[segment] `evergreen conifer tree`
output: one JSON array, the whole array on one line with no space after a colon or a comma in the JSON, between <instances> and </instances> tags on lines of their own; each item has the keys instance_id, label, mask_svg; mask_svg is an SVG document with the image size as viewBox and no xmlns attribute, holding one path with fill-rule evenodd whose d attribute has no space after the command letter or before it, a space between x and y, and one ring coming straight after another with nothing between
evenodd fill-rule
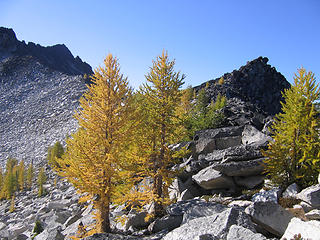
<instances>
[{"instance_id":1,"label":"evergreen conifer tree","mask_svg":"<svg viewBox=\"0 0 320 240\"><path fill-rule=\"evenodd\" d=\"M120 71L118 60L109 53L104 62L104 67L99 67L91 78L92 82L88 90L80 100L81 111L75 114L81 128L67 140L67 149L62 159L56 158L59 165L59 174L66 177L80 192L89 193L97 210L97 224L96 228L97 232L110 232L110 222L109 218L110 208L110 202L115 200L122 194L123 186L127 177L124 164L126 160L125 152L129 143L127 140L130 135L130 128L129 124L132 110L131 106L132 96L132 91L128 84L127 78L124 78Z\"/></svg>"},{"instance_id":2,"label":"evergreen conifer tree","mask_svg":"<svg viewBox=\"0 0 320 240\"><path fill-rule=\"evenodd\" d=\"M51 167L56 168L60 167L59 166L57 163L56 158L61 158L64 153L64 149L62 145L58 140L54 145L49 147L48 150L47 157L48 163Z\"/></svg>"},{"instance_id":3,"label":"evergreen conifer tree","mask_svg":"<svg viewBox=\"0 0 320 240\"><path fill-rule=\"evenodd\" d=\"M134 156L137 156L136 163L135 173L136 178L144 179L144 186L133 194L139 201L150 202L154 203L154 215L157 217L163 215L163 206L168 203L168 186L170 185L172 175L169 169L170 164L172 164L173 152L167 147L182 136L177 136L177 128L181 127L181 121L176 113L181 100L181 91L179 90L183 83L184 75L180 76L180 72L174 72L175 61L170 61L167 54L164 50L162 55L157 58L146 77L147 83L142 86L139 91L140 97L140 118L139 127L135 130L138 132L136 140L138 144ZM151 178L153 183L151 189L146 183L147 177Z\"/></svg>"},{"instance_id":4,"label":"evergreen conifer tree","mask_svg":"<svg viewBox=\"0 0 320 240\"><path fill-rule=\"evenodd\" d=\"M6 170L3 182L3 186L1 192L1 196L2 198L11 199L14 193L14 192L17 188L17 175L16 170L17 172L17 168L16 166L18 161L16 159L12 158L8 158L6 165Z\"/></svg>"},{"instance_id":5,"label":"evergreen conifer tree","mask_svg":"<svg viewBox=\"0 0 320 240\"><path fill-rule=\"evenodd\" d=\"M24 190L25 184L25 167L23 159L22 161L20 161L18 169L18 182L19 190L22 190L20 191Z\"/></svg>"},{"instance_id":6,"label":"evergreen conifer tree","mask_svg":"<svg viewBox=\"0 0 320 240\"><path fill-rule=\"evenodd\" d=\"M32 162L31 162L28 167L27 172L27 176L26 178L27 182L26 184L28 189L31 189L32 187L32 183L34 175L34 170Z\"/></svg>"},{"instance_id":7,"label":"evergreen conifer tree","mask_svg":"<svg viewBox=\"0 0 320 240\"><path fill-rule=\"evenodd\" d=\"M282 102L282 113L278 114L272 127L274 136L274 141L269 143L268 149L263 153L267 159L265 162L266 166L266 171L275 184L285 187L295 182L302 187L306 187L317 182L317 178L320 168L320 128L319 119L316 118L316 113L314 104L316 100L319 100L320 94L319 84L317 86L313 72L306 73L306 69L298 69L298 74L295 74L294 85L289 89L285 90L283 94L285 102Z\"/></svg>"},{"instance_id":8,"label":"evergreen conifer tree","mask_svg":"<svg viewBox=\"0 0 320 240\"><path fill-rule=\"evenodd\" d=\"M38 178L37 177L38 189L39 187L38 192L38 196L40 197L44 195L45 193L45 191L44 186L43 186L47 179L45 173L45 171L43 167L41 167L39 171Z\"/></svg>"}]
</instances>

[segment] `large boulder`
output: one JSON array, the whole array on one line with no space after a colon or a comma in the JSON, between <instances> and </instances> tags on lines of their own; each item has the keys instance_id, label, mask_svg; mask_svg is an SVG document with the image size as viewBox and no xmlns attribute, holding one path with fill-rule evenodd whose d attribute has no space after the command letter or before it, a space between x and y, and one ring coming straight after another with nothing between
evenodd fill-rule
<instances>
[{"instance_id":1,"label":"large boulder","mask_svg":"<svg viewBox=\"0 0 320 240\"><path fill-rule=\"evenodd\" d=\"M47 206L47 207L49 210L53 210L53 209L55 210L60 209L67 208L71 203L69 199L61 199L63 200L54 201L50 201Z\"/></svg>"},{"instance_id":2,"label":"large boulder","mask_svg":"<svg viewBox=\"0 0 320 240\"><path fill-rule=\"evenodd\" d=\"M192 179L201 187L208 190L217 189L234 189L235 187L234 181L233 181L232 177L227 176L218 171L213 168L213 166L210 166L202 170L195 175L192 176Z\"/></svg>"},{"instance_id":3,"label":"large boulder","mask_svg":"<svg viewBox=\"0 0 320 240\"><path fill-rule=\"evenodd\" d=\"M293 214L283 208L278 204L274 202L256 202L246 208L245 212L251 216L253 221L266 230L271 233L277 236L281 237L284 233L291 219L294 217Z\"/></svg>"},{"instance_id":4,"label":"large boulder","mask_svg":"<svg viewBox=\"0 0 320 240\"><path fill-rule=\"evenodd\" d=\"M256 233L248 229L241 226L233 225L232 225L229 231L227 236L227 240L267 240L267 238L261 234L260 233Z\"/></svg>"},{"instance_id":5,"label":"large boulder","mask_svg":"<svg viewBox=\"0 0 320 240\"><path fill-rule=\"evenodd\" d=\"M251 144L262 145L260 146L267 145L265 144L273 139L269 136L268 136L255 128L254 126L250 125L246 125L242 133L242 144L247 145L247 144Z\"/></svg>"},{"instance_id":6,"label":"large boulder","mask_svg":"<svg viewBox=\"0 0 320 240\"><path fill-rule=\"evenodd\" d=\"M264 177L260 175L261 176L255 176L241 177L243 176L236 177L234 178L236 185L244 187L248 189L251 189L263 183L264 181Z\"/></svg>"},{"instance_id":7,"label":"large boulder","mask_svg":"<svg viewBox=\"0 0 320 240\"><path fill-rule=\"evenodd\" d=\"M65 239L63 233L62 235L62 230L60 226L59 226L52 228L48 227L44 229L41 233L34 238L34 240L44 240L42 239L51 240L63 240Z\"/></svg>"},{"instance_id":8,"label":"large boulder","mask_svg":"<svg viewBox=\"0 0 320 240\"><path fill-rule=\"evenodd\" d=\"M283 240L287 240L294 239L294 236L296 236L300 234L302 238L300 239L319 239L320 235L320 222L315 220L309 221L306 222L301 220L298 218L292 218L286 230L281 239Z\"/></svg>"},{"instance_id":9,"label":"large boulder","mask_svg":"<svg viewBox=\"0 0 320 240\"><path fill-rule=\"evenodd\" d=\"M217 214L218 214L226 210L228 207L224 205L213 202L207 202L207 203L196 205L194 207L187 209L187 210L183 215L183 217L182 224L186 223L191 220L196 218L203 217L211 216Z\"/></svg>"},{"instance_id":10,"label":"large boulder","mask_svg":"<svg viewBox=\"0 0 320 240\"><path fill-rule=\"evenodd\" d=\"M162 230L166 230L170 231L180 226L181 223L183 218L180 214L180 216L175 216L167 215L159 219L157 219L148 226L148 228L149 232L154 233L162 231Z\"/></svg>"},{"instance_id":11,"label":"large boulder","mask_svg":"<svg viewBox=\"0 0 320 240\"><path fill-rule=\"evenodd\" d=\"M209 216L201 217L190 220L183 224L179 227L168 233L162 240L179 240L202 239L226 239L229 230L232 225L237 225L249 228L254 231L253 225L248 215L247 216L244 212L234 208L226 208L225 210L219 213L215 213Z\"/></svg>"},{"instance_id":12,"label":"large boulder","mask_svg":"<svg viewBox=\"0 0 320 240\"><path fill-rule=\"evenodd\" d=\"M199 131L195 133L194 139L194 143L191 147L194 157L200 154L204 154L209 153L215 150L224 149L231 147L236 146L241 144L241 135L244 127L224 127L226 128L208 129Z\"/></svg>"},{"instance_id":13,"label":"large boulder","mask_svg":"<svg viewBox=\"0 0 320 240\"><path fill-rule=\"evenodd\" d=\"M148 226L150 222L146 221L146 218L148 213L146 212L136 212L138 213L133 212L131 213L129 213L127 217L128 217L127 221L125 223L125 230L127 230L132 227L135 229L137 229L144 228Z\"/></svg>"},{"instance_id":14,"label":"large boulder","mask_svg":"<svg viewBox=\"0 0 320 240\"><path fill-rule=\"evenodd\" d=\"M198 199L192 199L190 200L182 201L169 205L166 210L167 214L171 215L172 216L181 216L191 208L193 208L196 206L205 205L203 206L208 206L209 203L204 200Z\"/></svg>"},{"instance_id":15,"label":"large boulder","mask_svg":"<svg viewBox=\"0 0 320 240\"><path fill-rule=\"evenodd\" d=\"M266 190L261 190L261 191L257 193L252 196L252 201L255 202L271 202L278 203L278 198L279 198L281 193L281 189L277 188L273 188L273 189L265 191Z\"/></svg>"},{"instance_id":16,"label":"large boulder","mask_svg":"<svg viewBox=\"0 0 320 240\"><path fill-rule=\"evenodd\" d=\"M260 158L260 159L251 160L247 161L236 162L218 163L212 165L211 168L220 172L228 176L250 176L257 175L261 174L264 170L264 168L263 164L264 158Z\"/></svg>"},{"instance_id":17,"label":"large boulder","mask_svg":"<svg viewBox=\"0 0 320 240\"><path fill-rule=\"evenodd\" d=\"M314 185L303 190L298 194L297 193L297 198L308 203L309 204L314 207L320 207L320 184L316 185Z\"/></svg>"},{"instance_id":18,"label":"large boulder","mask_svg":"<svg viewBox=\"0 0 320 240\"><path fill-rule=\"evenodd\" d=\"M184 182L179 178L174 179L174 180L170 186L169 189L169 196L171 200L175 199L178 201L187 200L201 195L201 190L196 183L193 182L191 177Z\"/></svg>"},{"instance_id":19,"label":"large boulder","mask_svg":"<svg viewBox=\"0 0 320 240\"><path fill-rule=\"evenodd\" d=\"M198 159L199 160L205 160L205 162L203 163L209 164L213 164L219 162L225 163L230 162L244 161L261 158L263 157L260 150L260 147L256 145L237 145L239 146L230 147L226 149L220 150L215 150L212 152L205 154L199 154Z\"/></svg>"}]
</instances>

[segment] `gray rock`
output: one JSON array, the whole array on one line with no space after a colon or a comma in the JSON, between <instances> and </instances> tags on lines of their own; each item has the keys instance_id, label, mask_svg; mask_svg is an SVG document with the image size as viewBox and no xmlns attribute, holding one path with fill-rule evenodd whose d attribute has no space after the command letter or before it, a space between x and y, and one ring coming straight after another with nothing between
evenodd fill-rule
<instances>
[{"instance_id":1,"label":"gray rock","mask_svg":"<svg viewBox=\"0 0 320 240\"><path fill-rule=\"evenodd\" d=\"M298 194L296 195L298 199L299 199L306 202L312 206L315 207L320 207L320 184L316 185L314 185L303 190Z\"/></svg>"},{"instance_id":2,"label":"gray rock","mask_svg":"<svg viewBox=\"0 0 320 240\"><path fill-rule=\"evenodd\" d=\"M169 205L166 210L167 214L174 216L180 216L184 214L187 210L194 207L194 206L201 205L207 205L207 203L205 200L197 199L194 199L190 200L182 201Z\"/></svg>"},{"instance_id":3,"label":"gray rock","mask_svg":"<svg viewBox=\"0 0 320 240\"><path fill-rule=\"evenodd\" d=\"M263 158L252 160L237 162L218 163L214 163L211 167L210 165L211 168L220 172L228 176L252 176L261 174L264 170L263 164L264 158Z\"/></svg>"},{"instance_id":4,"label":"gray rock","mask_svg":"<svg viewBox=\"0 0 320 240\"><path fill-rule=\"evenodd\" d=\"M243 131L243 127L241 126L231 126L233 127L228 127L212 129L201 130L196 132L194 137L194 141L198 141L200 139L218 139L230 137L241 137Z\"/></svg>"},{"instance_id":5,"label":"gray rock","mask_svg":"<svg viewBox=\"0 0 320 240\"><path fill-rule=\"evenodd\" d=\"M279 204L272 202L256 202L246 208L245 212L251 216L253 221L266 230L271 233L277 236L281 237L284 233L291 219L294 217L293 214L283 208Z\"/></svg>"},{"instance_id":6,"label":"gray rock","mask_svg":"<svg viewBox=\"0 0 320 240\"><path fill-rule=\"evenodd\" d=\"M67 220L70 216L71 218L72 213L70 211L66 210L61 210L63 211L56 211L56 217L57 215L56 221L59 223L64 224Z\"/></svg>"},{"instance_id":7,"label":"gray rock","mask_svg":"<svg viewBox=\"0 0 320 240\"><path fill-rule=\"evenodd\" d=\"M218 214L226 210L228 207L224 205L213 202L207 202L200 204L186 210L186 211L183 215L182 225L189 221L193 219L201 217L205 217L213 215Z\"/></svg>"},{"instance_id":8,"label":"gray rock","mask_svg":"<svg viewBox=\"0 0 320 240\"><path fill-rule=\"evenodd\" d=\"M304 212L308 212L314 209L316 207L314 207L307 203L302 201L302 202L299 203L299 205L303 208Z\"/></svg>"},{"instance_id":9,"label":"gray rock","mask_svg":"<svg viewBox=\"0 0 320 240\"><path fill-rule=\"evenodd\" d=\"M262 176L249 176L247 177L234 177L234 178L236 185L244 187L248 189L251 189L263 183L264 179L264 177Z\"/></svg>"},{"instance_id":10,"label":"gray rock","mask_svg":"<svg viewBox=\"0 0 320 240\"><path fill-rule=\"evenodd\" d=\"M246 125L242 133L242 144L246 145L247 144L251 144L264 145L268 142L272 140L272 138L266 135L255 128L254 126L250 125Z\"/></svg>"},{"instance_id":11,"label":"gray rock","mask_svg":"<svg viewBox=\"0 0 320 240\"><path fill-rule=\"evenodd\" d=\"M33 239L35 240L45 240L43 239L50 240L63 240L65 239L62 233L61 234L62 230L60 226L52 228L49 227L45 228L43 232L42 232Z\"/></svg>"},{"instance_id":12,"label":"gray rock","mask_svg":"<svg viewBox=\"0 0 320 240\"><path fill-rule=\"evenodd\" d=\"M315 209L311 210L312 211L306 213L305 216L310 220L320 220L320 210L318 209Z\"/></svg>"},{"instance_id":13,"label":"gray rock","mask_svg":"<svg viewBox=\"0 0 320 240\"><path fill-rule=\"evenodd\" d=\"M1 222L0 223L0 230L4 229L7 225L5 223Z\"/></svg>"},{"instance_id":14,"label":"gray rock","mask_svg":"<svg viewBox=\"0 0 320 240\"><path fill-rule=\"evenodd\" d=\"M200 154L198 157L199 160L205 160L206 162L213 163L221 161L224 163L226 162L239 161L245 161L254 159L261 158L263 157L260 150L260 147L255 145L237 145L239 146L230 147L226 149L220 150L215 150L212 152L205 154Z\"/></svg>"},{"instance_id":15,"label":"gray rock","mask_svg":"<svg viewBox=\"0 0 320 240\"><path fill-rule=\"evenodd\" d=\"M231 202L227 205L230 207L240 207L244 209L252 204L253 204L253 202L245 200L236 200Z\"/></svg>"},{"instance_id":16,"label":"gray rock","mask_svg":"<svg viewBox=\"0 0 320 240\"><path fill-rule=\"evenodd\" d=\"M131 227L135 228L136 229L144 228L148 226L150 222L146 221L146 218L148 213L146 212L139 212L137 213L129 213L128 215L128 219L125 224L125 230L127 230Z\"/></svg>"},{"instance_id":17,"label":"gray rock","mask_svg":"<svg viewBox=\"0 0 320 240\"><path fill-rule=\"evenodd\" d=\"M148 226L148 231L154 233L159 232L163 230L167 230L170 231L180 226L181 223L183 218L182 216L176 216L168 215L156 220Z\"/></svg>"},{"instance_id":18,"label":"gray rock","mask_svg":"<svg viewBox=\"0 0 320 240\"><path fill-rule=\"evenodd\" d=\"M183 183L179 178L175 178L169 187L168 192L169 192L169 196L171 200L178 199L183 191L186 189Z\"/></svg>"},{"instance_id":19,"label":"gray rock","mask_svg":"<svg viewBox=\"0 0 320 240\"><path fill-rule=\"evenodd\" d=\"M182 201L192 199L197 195L194 195L193 191L189 189L185 189L180 195L178 199L176 200L178 201Z\"/></svg>"},{"instance_id":20,"label":"gray rock","mask_svg":"<svg viewBox=\"0 0 320 240\"><path fill-rule=\"evenodd\" d=\"M65 223L65 228L62 232L63 235L68 237L69 236L75 236L78 230L78 227L80 223L81 221L82 223L81 219L78 219L78 220L73 223L72 223L67 226L66 225Z\"/></svg>"},{"instance_id":21,"label":"gray rock","mask_svg":"<svg viewBox=\"0 0 320 240\"><path fill-rule=\"evenodd\" d=\"M227 236L227 240L267 240L267 238L261 234L257 233L254 232L248 229L241 226L233 225L230 228L230 229Z\"/></svg>"},{"instance_id":22,"label":"gray rock","mask_svg":"<svg viewBox=\"0 0 320 240\"><path fill-rule=\"evenodd\" d=\"M178 201L186 200L191 199L200 195L201 195L201 192L198 186L193 182L191 177L184 182L183 182L178 178L176 178L170 186L169 189L169 195L170 199L175 199Z\"/></svg>"},{"instance_id":23,"label":"gray rock","mask_svg":"<svg viewBox=\"0 0 320 240\"><path fill-rule=\"evenodd\" d=\"M306 222L301 220L298 218L292 218L288 225L287 229L286 230L281 239L282 240L288 239L293 239L295 235L301 234L302 239L310 239L314 240L319 239L320 233L320 222L315 220L310 221Z\"/></svg>"},{"instance_id":24,"label":"gray rock","mask_svg":"<svg viewBox=\"0 0 320 240\"><path fill-rule=\"evenodd\" d=\"M236 187L232 178L224 175L220 172L216 170L211 166L208 167L202 170L195 175L192 176L192 178L197 184L203 188L208 190L215 189L231 189Z\"/></svg>"},{"instance_id":25,"label":"gray rock","mask_svg":"<svg viewBox=\"0 0 320 240\"><path fill-rule=\"evenodd\" d=\"M179 240L202 239L226 239L229 230L232 225L239 225L248 228L252 229L252 231L255 231L252 223L249 217L242 211L232 208L228 208L221 212L205 217L201 217L193 219L188 221L184 224L170 232L162 240Z\"/></svg>"},{"instance_id":26,"label":"gray rock","mask_svg":"<svg viewBox=\"0 0 320 240\"><path fill-rule=\"evenodd\" d=\"M281 189L277 188L273 188L273 189L266 191L261 191L257 193L252 196L252 201L255 202L271 202L278 203L278 199L281 193Z\"/></svg>"},{"instance_id":27,"label":"gray rock","mask_svg":"<svg viewBox=\"0 0 320 240\"><path fill-rule=\"evenodd\" d=\"M47 206L48 209L51 210L61 209L66 208L70 205L70 200L66 199L61 199L63 200L55 201L50 201Z\"/></svg>"},{"instance_id":28,"label":"gray rock","mask_svg":"<svg viewBox=\"0 0 320 240\"><path fill-rule=\"evenodd\" d=\"M282 196L287 198L290 197L296 197L296 196L299 192L300 191L300 187L295 183L294 183L289 186L287 188L283 193Z\"/></svg>"},{"instance_id":29,"label":"gray rock","mask_svg":"<svg viewBox=\"0 0 320 240\"><path fill-rule=\"evenodd\" d=\"M8 231L10 236L10 239L14 239L18 237L17 236L21 234L27 230L28 230L28 226L24 224L21 222L20 222L16 224L8 227Z\"/></svg>"}]
</instances>

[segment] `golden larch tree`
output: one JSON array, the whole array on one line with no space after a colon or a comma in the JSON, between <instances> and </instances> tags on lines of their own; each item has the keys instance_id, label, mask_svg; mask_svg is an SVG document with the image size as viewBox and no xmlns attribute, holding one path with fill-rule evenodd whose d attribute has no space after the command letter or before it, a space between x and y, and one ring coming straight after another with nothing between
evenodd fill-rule
<instances>
[{"instance_id":1,"label":"golden larch tree","mask_svg":"<svg viewBox=\"0 0 320 240\"><path fill-rule=\"evenodd\" d=\"M175 60L170 61L167 52L163 51L162 55L154 61L149 73L146 76L147 83L142 86L137 95L140 114L140 121L137 128L135 129L137 134L136 141L137 146L135 154L136 160L135 176L145 180L149 178L152 181L145 181L143 187L138 189L134 194L141 204L141 200L145 203L151 202L155 205L153 214L156 218L163 214L163 207L168 201L168 188L171 182L173 176L169 168L172 163L173 153L169 147L169 144L173 143L182 137L177 134L182 132L178 130L182 125L177 113L177 109L180 104L181 98L181 93L180 89L183 84L184 75L174 71ZM149 186L147 182L153 182Z\"/></svg>"},{"instance_id":2,"label":"golden larch tree","mask_svg":"<svg viewBox=\"0 0 320 240\"><path fill-rule=\"evenodd\" d=\"M294 84L290 89L284 90L283 95L285 100L282 104L282 112L277 115L273 124L272 129L274 141L270 142L266 151L262 151L266 158L265 162L266 172L274 183L279 186L286 187L294 182L304 188L317 183L317 179L320 169L320 124L315 107L315 102L320 99L320 89L312 72L307 73L305 69L300 68L294 78Z\"/></svg>"},{"instance_id":3,"label":"golden larch tree","mask_svg":"<svg viewBox=\"0 0 320 240\"><path fill-rule=\"evenodd\" d=\"M117 199L122 193L123 186L126 178L125 164L126 156L126 150L129 143L127 138L130 134L130 128L129 123L131 108L132 89L129 87L127 79L120 72L118 60L109 54L104 61L104 67L97 68L93 76L91 76L92 84L88 86L88 90L80 100L80 109L75 116L79 124L79 130L67 139L67 148L65 153L61 159L55 158L60 167L58 171L61 175L65 177L82 193L87 193L91 196L94 206L97 210L97 221L96 232L110 232L110 222L109 217L110 207L110 203Z\"/></svg>"}]
</instances>

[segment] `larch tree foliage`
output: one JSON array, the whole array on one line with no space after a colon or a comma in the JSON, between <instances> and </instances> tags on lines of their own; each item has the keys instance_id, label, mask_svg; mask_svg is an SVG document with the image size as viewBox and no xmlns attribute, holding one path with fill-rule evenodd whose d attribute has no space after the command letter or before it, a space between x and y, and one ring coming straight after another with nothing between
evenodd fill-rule
<instances>
[{"instance_id":1,"label":"larch tree foliage","mask_svg":"<svg viewBox=\"0 0 320 240\"><path fill-rule=\"evenodd\" d=\"M18 171L18 182L19 190L24 190L25 186L25 165L23 160L21 160L19 164Z\"/></svg>"},{"instance_id":2,"label":"larch tree foliage","mask_svg":"<svg viewBox=\"0 0 320 240\"><path fill-rule=\"evenodd\" d=\"M320 94L319 85L316 84L315 78L312 72L307 72L303 68L298 70L298 74L295 73L294 84L291 88L284 91L283 96L285 100L282 104L282 113L277 115L272 128L274 141L269 143L268 149L262 153L267 159L265 162L266 172L274 183L280 186L285 187L295 182L302 187L306 187L316 183L318 174L320 169L320 122L316 115L315 105L315 101L319 100Z\"/></svg>"},{"instance_id":3,"label":"larch tree foliage","mask_svg":"<svg viewBox=\"0 0 320 240\"><path fill-rule=\"evenodd\" d=\"M140 177L138 180L145 179L142 182L142 187L132 194L139 200L139 204L154 203L154 211L153 215L156 217L163 215L163 206L168 203L168 188L171 182L172 175L168 167L172 164L173 153L168 146L181 137L177 133L182 131L176 130L183 125L177 115L177 109L181 99L181 93L180 89L183 84L184 75L174 71L175 60L170 61L167 52L163 51L162 55L154 61L149 73L146 76L147 83L141 87L137 95L140 110L140 121L136 130L136 139L137 147L134 156L136 160L135 175L136 179ZM148 178L152 184L151 186L147 183Z\"/></svg>"},{"instance_id":4,"label":"larch tree foliage","mask_svg":"<svg viewBox=\"0 0 320 240\"><path fill-rule=\"evenodd\" d=\"M29 189L29 191L32 187L33 180L34 174L34 170L33 163L31 162L28 167L27 171L26 182L27 189Z\"/></svg>"},{"instance_id":5,"label":"larch tree foliage","mask_svg":"<svg viewBox=\"0 0 320 240\"><path fill-rule=\"evenodd\" d=\"M57 167L59 167L56 161L56 158L61 158L64 153L64 149L62 145L58 140L54 145L49 147L48 150L47 157L48 163L52 168Z\"/></svg>"},{"instance_id":6,"label":"larch tree foliage","mask_svg":"<svg viewBox=\"0 0 320 240\"><path fill-rule=\"evenodd\" d=\"M47 190L45 190L43 185L44 185L47 179L46 174L45 176L45 171L44 167L41 167L39 171L37 180L38 186L38 196L40 197L44 195L45 195L46 191Z\"/></svg>"},{"instance_id":7,"label":"larch tree foliage","mask_svg":"<svg viewBox=\"0 0 320 240\"><path fill-rule=\"evenodd\" d=\"M88 193L97 211L97 219L96 232L110 232L110 222L109 218L110 204L121 195L126 176L125 166L125 155L126 149L129 143L127 140L130 133L130 127L128 123L130 118L131 108L132 89L129 87L127 79L120 72L118 59L109 54L104 61L104 67L97 68L93 76L91 76L92 84L88 86L88 90L80 100L80 110L76 113L75 117L78 121L80 127L77 132L67 139L67 148L65 153L61 159L55 158L60 167L58 170L59 174L65 177L82 193Z\"/></svg>"}]
</instances>

